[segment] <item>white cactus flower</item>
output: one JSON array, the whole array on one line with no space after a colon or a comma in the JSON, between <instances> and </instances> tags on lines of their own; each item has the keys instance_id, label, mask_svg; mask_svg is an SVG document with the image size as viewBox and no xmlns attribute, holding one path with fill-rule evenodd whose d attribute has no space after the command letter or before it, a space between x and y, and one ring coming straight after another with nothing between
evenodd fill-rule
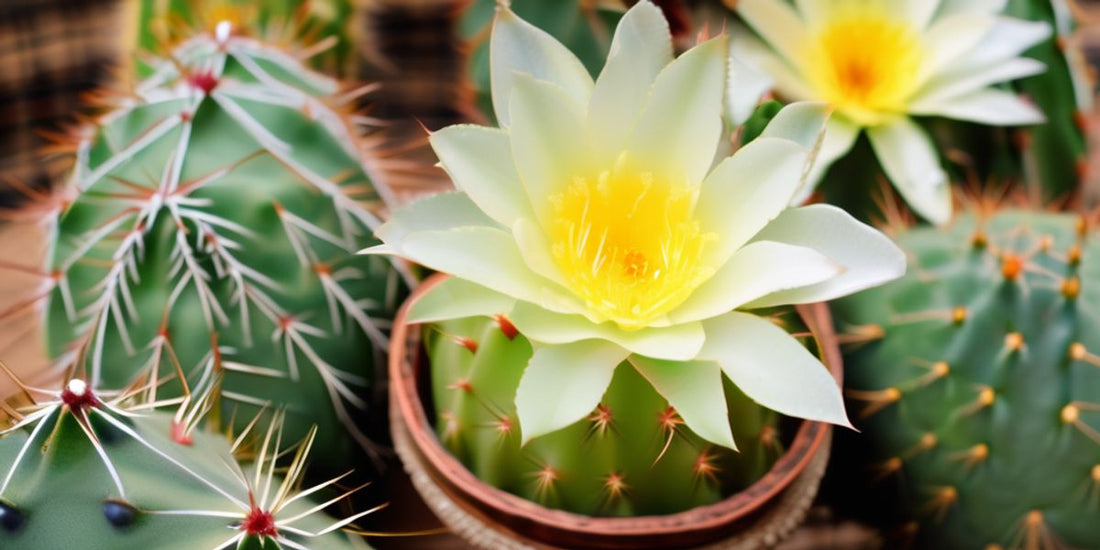
<instances>
[{"instance_id":1,"label":"white cactus flower","mask_svg":"<svg viewBox=\"0 0 1100 550\"><path fill-rule=\"evenodd\" d=\"M431 134L431 144L460 192L436 195L399 210L377 233L383 244L365 252L397 255L453 276L430 293L410 313L411 322L428 322L475 315L505 314L535 348L517 391L516 402L523 442L579 421L597 406L616 368L636 368L666 398L692 430L711 442L734 449L720 377L727 376L756 402L787 415L848 425L840 390L821 363L794 338L764 318L748 313L755 308L831 299L899 277L905 271L904 255L888 238L830 205L787 208L811 167L814 146L823 131L828 109L822 104L788 105L755 141L714 165L720 139L728 56L726 36L710 39L674 59L668 26L659 9L644 0L625 13L615 33L606 65L595 82L567 48L503 7L498 11L491 40L492 98L501 129L459 124Z\"/></svg>"},{"instance_id":2,"label":"white cactus flower","mask_svg":"<svg viewBox=\"0 0 1100 550\"><path fill-rule=\"evenodd\" d=\"M1027 101L993 85L1043 72L1046 66L1019 54L1050 36L1050 25L1002 16L1005 0L795 0L739 0L736 10L764 42L744 32L737 34L732 46L733 57L747 68L742 73L763 76L784 99L792 101L824 101L836 106L808 192L831 163L848 152L864 129L885 173L905 200L918 214L939 225L949 220L952 208L948 177L940 165L934 143L910 116L937 116L998 126L1028 125L1043 122L1043 114ZM732 94L730 108L735 118L743 115L759 96Z\"/></svg>"}]
</instances>

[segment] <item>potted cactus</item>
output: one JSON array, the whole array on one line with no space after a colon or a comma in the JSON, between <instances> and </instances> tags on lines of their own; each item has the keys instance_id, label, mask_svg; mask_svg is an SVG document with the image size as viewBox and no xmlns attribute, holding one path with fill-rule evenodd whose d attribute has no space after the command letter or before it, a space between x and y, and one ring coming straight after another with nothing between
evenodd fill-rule
<instances>
[{"instance_id":1,"label":"potted cactus","mask_svg":"<svg viewBox=\"0 0 1100 550\"><path fill-rule=\"evenodd\" d=\"M478 544L496 547L520 540L567 546L702 544L730 536L733 522L755 511L794 479L773 467L804 468L811 456L784 461L774 446L785 430L775 413L811 421L804 426L849 425L836 381L807 345L778 325L802 335L799 318L777 307L832 299L900 276L905 258L886 237L830 205L787 208L810 172L829 110L820 104L796 104L783 109L753 142L715 163L723 128L728 47L724 34L703 42L674 60L668 26L659 9L643 0L624 15L615 32L606 63L595 81L566 47L500 6L490 40L492 101L500 128L456 125L431 134L431 144L460 191L429 197L400 210L376 233L383 243L364 252L399 256L452 276L420 291L405 307L390 350L395 434L408 430L411 444L402 454L415 477L434 476L438 487L476 519L503 511L519 519L484 530L456 528ZM409 351L415 331L406 324L420 324L431 381L417 389ZM440 457L443 446L457 459L418 472L416 455ZM470 471L479 475L479 492L507 503L497 506L454 488L470 485ZM732 502L743 507L733 515L705 507ZM437 437L422 416L433 409ZM418 401L429 386L434 401ZM805 323L820 329L820 319L810 316Z\"/></svg>"}]
</instances>

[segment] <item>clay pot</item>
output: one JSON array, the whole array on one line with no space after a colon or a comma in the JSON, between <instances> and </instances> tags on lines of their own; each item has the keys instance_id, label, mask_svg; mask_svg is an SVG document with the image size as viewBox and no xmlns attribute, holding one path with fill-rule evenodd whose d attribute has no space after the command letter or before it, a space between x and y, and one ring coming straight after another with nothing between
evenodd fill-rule
<instances>
[{"instance_id":1,"label":"clay pot","mask_svg":"<svg viewBox=\"0 0 1100 550\"><path fill-rule=\"evenodd\" d=\"M408 308L446 276L435 276L419 287L399 312L392 332L389 363L391 424L395 447L418 492L446 525L474 546L493 550L528 548L757 548L773 545L800 524L816 492L828 460L831 425L803 420L788 448L769 472L746 489L717 503L670 515L630 517L593 517L547 508L481 482L441 445L424 407L424 399L430 399L430 372L421 347L419 326L406 323ZM798 307L799 312L821 346L824 361L839 382L842 373L841 358L828 309L822 303Z\"/></svg>"}]
</instances>

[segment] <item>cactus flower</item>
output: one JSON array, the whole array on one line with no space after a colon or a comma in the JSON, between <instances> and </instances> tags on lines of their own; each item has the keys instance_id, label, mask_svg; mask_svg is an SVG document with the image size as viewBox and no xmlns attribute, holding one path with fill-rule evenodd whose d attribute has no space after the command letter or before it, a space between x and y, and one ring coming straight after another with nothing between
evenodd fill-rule
<instances>
[{"instance_id":1,"label":"cactus flower","mask_svg":"<svg viewBox=\"0 0 1100 550\"><path fill-rule=\"evenodd\" d=\"M950 219L952 207L948 179L939 162L936 147L911 116L937 116L992 125L1025 125L1043 122L1041 111L1012 93L993 85L1043 72L1046 66L1036 60L1020 57L1021 52L1049 37L1050 25L1002 16L1005 0L798 0L793 6L784 0L741 0L737 12L767 45L746 33L739 33L732 47L738 74L760 74L786 100L827 102L835 107L809 189L829 165L848 151L864 129L885 173L902 196L914 210L937 225ZM732 113L744 113L749 96L731 95Z\"/></svg>"},{"instance_id":2,"label":"cactus flower","mask_svg":"<svg viewBox=\"0 0 1100 550\"><path fill-rule=\"evenodd\" d=\"M625 13L615 33L606 64L595 81L567 48L503 7L498 10L491 38L492 100L501 128L457 124L432 133L430 142L459 191L420 200L400 210L377 233L384 243L365 252L399 256L454 276L425 296L410 312L411 322L429 322L478 315L501 315L533 344L535 350L518 387L515 401L523 442L579 421L597 406L616 368L635 368L665 397L695 433L714 443L735 449L721 379L725 375L758 403L787 415L848 425L839 387L816 357L782 329L751 312L754 308L827 300L899 277L904 272L904 254L884 236L830 205L787 208L811 167L814 147L823 131L828 109L819 103L786 106L758 139L715 164L720 139L729 47L725 35L703 42L674 60L668 25L657 7L644 0Z\"/></svg>"}]
</instances>

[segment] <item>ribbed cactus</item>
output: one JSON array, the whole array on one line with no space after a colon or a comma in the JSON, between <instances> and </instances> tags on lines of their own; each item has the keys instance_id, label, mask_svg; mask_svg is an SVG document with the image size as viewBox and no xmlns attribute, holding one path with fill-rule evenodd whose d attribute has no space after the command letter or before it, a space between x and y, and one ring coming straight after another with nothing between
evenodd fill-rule
<instances>
[{"instance_id":1,"label":"ribbed cactus","mask_svg":"<svg viewBox=\"0 0 1100 550\"><path fill-rule=\"evenodd\" d=\"M156 404L145 399L147 387L112 393L94 391L82 379L72 379L59 392L27 391L31 403L17 410L4 406L15 425L0 432L0 546L6 549L82 548L298 548L335 549L365 548L367 544L338 530L363 514L342 521L325 516L307 497L316 491L300 486L303 465L312 442L312 433L294 450L283 442L278 414L265 434L260 427L233 440L194 429L195 409L184 408L178 416L145 410ZM188 418L188 428L175 430L175 419ZM234 454L252 457L239 467ZM333 499L336 503L351 494L345 492Z\"/></svg>"},{"instance_id":2,"label":"ribbed cactus","mask_svg":"<svg viewBox=\"0 0 1100 550\"><path fill-rule=\"evenodd\" d=\"M60 213L52 245L48 315L50 353L62 366L77 362L95 386L122 387L142 377L165 382L164 391L180 395L214 385L216 402L212 419L240 427L266 404L285 409L287 438L298 440L317 425L318 461L343 470L355 445L371 446L358 424L367 420L369 391L387 337L388 319L403 290L399 275L383 260L353 255L373 242L374 209L383 207L371 167L363 163L351 126L325 102L337 100L335 82L306 70L294 56L234 34L226 23L213 35L198 36L178 48L91 130L80 146L71 185L74 198Z\"/></svg>"},{"instance_id":3,"label":"ribbed cactus","mask_svg":"<svg viewBox=\"0 0 1100 550\"><path fill-rule=\"evenodd\" d=\"M1008 210L991 214L962 216L946 229L917 228L898 237L911 259L906 278L834 303L833 312L841 328L872 340L852 349L845 359L848 393L861 434L848 437L853 446L834 464L858 469L844 487L844 494L856 496L863 511L916 537L922 548L1100 548L1100 527L1095 520L1100 500L1100 336L1100 248L1095 227L1076 215ZM862 491L864 482L876 491Z\"/></svg>"},{"instance_id":4,"label":"ribbed cactus","mask_svg":"<svg viewBox=\"0 0 1100 550\"><path fill-rule=\"evenodd\" d=\"M730 421L739 452L711 445L685 427L676 412L628 362L620 365L599 406L586 419L520 447L520 433L514 403L519 380L532 355L532 346L503 316L466 318L432 325L425 329L438 431L442 443L482 481L544 505L589 515L616 516L672 513L715 502L747 486L767 472L783 450L779 415L752 402L727 380L723 380ZM798 324L797 316L790 312L781 319Z\"/></svg>"}]
</instances>

